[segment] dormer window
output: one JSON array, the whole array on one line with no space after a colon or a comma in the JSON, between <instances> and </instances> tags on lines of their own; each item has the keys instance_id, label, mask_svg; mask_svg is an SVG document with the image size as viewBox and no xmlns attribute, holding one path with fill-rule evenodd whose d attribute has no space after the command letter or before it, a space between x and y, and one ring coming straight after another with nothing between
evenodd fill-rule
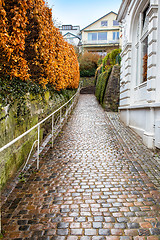
<instances>
[{"instance_id":1,"label":"dormer window","mask_svg":"<svg viewBox=\"0 0 160 240\"><path fill-rule=\"evenodd\" d=\"M108 26L108 21L101 21L101 26Z\"/></svg>"}]
</instances>

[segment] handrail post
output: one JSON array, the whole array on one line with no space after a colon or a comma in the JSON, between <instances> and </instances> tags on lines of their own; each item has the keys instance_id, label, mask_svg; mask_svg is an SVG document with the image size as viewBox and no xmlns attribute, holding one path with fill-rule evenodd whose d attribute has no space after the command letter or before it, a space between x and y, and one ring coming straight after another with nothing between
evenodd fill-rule
<instances>
[{"instance_id":1,"label":"handrail post","mask_svg":"<svg viewBox=\"0 0 160 240\"><path fill-rule=\"evenodd\" d=\"M37 155L37 169L39 169L39 159L40 145L40 125L38 125L38 142Z\"/></svg>"},{"instance_id":2,"label":"handrail post","mask_svg":"<svg viewBox=\"0 0 160 240\"><path fill-rule=\"evenodd\" d=\"M61 124L62 112L60 108L60 124Z\"/></svg>"},{"instance_id":3,"label":"handrail post","mask_svg":"<svg viewBox=\"0 0 160 240\"><path fill-rule=\"evenodd\" d=\"M65 117L66 119L68 114L68 109L66 104L66 108Z\"/></svg>"},{"instance_id":4,"label":"handrail post","mask_svg":"<svg viewBox=\"0 0 160 240\"><path fill-rule=\"evenodd\" d=\"M53 137L54 125L54 113L52 116L52 149L53 147Z\"/></svg>"}]
</instances>

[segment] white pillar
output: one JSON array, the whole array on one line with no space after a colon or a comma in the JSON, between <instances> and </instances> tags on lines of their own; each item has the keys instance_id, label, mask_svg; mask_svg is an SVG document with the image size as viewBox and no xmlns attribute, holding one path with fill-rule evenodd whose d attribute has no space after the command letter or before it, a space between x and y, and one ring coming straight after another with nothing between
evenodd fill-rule
<instances>
[{"instance_id":1,"label":"white pillar","mask_svg":"<svg viewBox=\"0 0 160 240\"><path fill-rule=\"evenodd\" d=\"M156 102L158 102L159 104L160 100L160 46L159 48L160 44L160 0L159 0L158 7L158 20L157 35L157 63L156 78Z\"/></svg>"},{"instance_id":2,"label":"white pillar","mask_svg":"<svg viewBox=\"0 0 160 240\"><path fill-rule=\"evenodd\" d=\"M149 22L148 31L149 32L148 37L148 62L147 81L147 102L150 103L155 102L156 98L156 92L155 94L156 86L156 76L157 58L157 54L156 56L157 50L157 29L158 17L157 19L158 11L158 5L153 5L151 4L147 14L149 18Z\"/></svg>"},{"instance_id":3,"label":"white pillar","mask_svg":"<svg viewBox=\"0 0 160 240\"><path fill-rule=\"evenodd\" d=\"M154 133L155 135L154 131L155 119L155 115L154 108L150 108L146 113L146 128L143 136L143 140L145 144L148 148L154 148Z\"/></svg>"}]
</instances>

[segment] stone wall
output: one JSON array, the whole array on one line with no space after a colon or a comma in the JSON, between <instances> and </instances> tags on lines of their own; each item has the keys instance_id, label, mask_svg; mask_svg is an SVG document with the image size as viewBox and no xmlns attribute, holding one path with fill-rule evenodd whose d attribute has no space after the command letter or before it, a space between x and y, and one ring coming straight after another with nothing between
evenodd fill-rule
<instances>
[{"instance_id":1,"label":"stone wall","mask_svg":"<svg viewBox=\"0 0 160 240\"><path fill-rule=\"evenodd\" d=\"M21 116L17 119L16 115L17 107L17 102L12 107L8 106L4 107L0 113L0 126L1 124L0 133L0 147L1 147L8 143L32 127L66 102L75 92L75 90L65 90L59 93L55 92L52 96L49 92L46 92L44 97L40 96L41 95L36 96L26 95L26 114ZM17 171L27 158L30 151L33 143L37 138L37 129L35 129L26 136L21 139L11 146L0 153L0 185L3 187L6 183ZM40 132L40 136L41 142L51 131L51 119L46 121L46 123L41 125Z\"/></svg>"},{"instance_id":2,"label":"stone wall","mask_svg":"<svg viewBox=\"0 0 160 240\"><path fill-rule=\"evenodd\" d=\"M119 65L115 65L107 71L98 74L96 84L96 90L95 92L97 99L106 111L114 111L114 112L118 111L119 100L120 86L120 67Z\"/></svg>"},{"instance_id":3,"label":"stone wall","mask_svg":"<svg viewBox=\"0 0 160 240\"><path fill-rule=\"evenodd\" d=\"M103 106L106 111L114 111L114 112L118 111L119 102L120 86L120 66L116 65L112 67L113 68L105 91L103 103Z\"/></svg>"},{"instance_id":4,"label":"stone wall","mask_svg":"<svg viewBox=\"0 0 160 240\"><path fill-rule=\"evenodd\" d=\"M95 94L95 78L93 77L82 77L80 80L82 84L81 85L82 87L80 93L83 94Z\"/></svg>"}]
</instances>

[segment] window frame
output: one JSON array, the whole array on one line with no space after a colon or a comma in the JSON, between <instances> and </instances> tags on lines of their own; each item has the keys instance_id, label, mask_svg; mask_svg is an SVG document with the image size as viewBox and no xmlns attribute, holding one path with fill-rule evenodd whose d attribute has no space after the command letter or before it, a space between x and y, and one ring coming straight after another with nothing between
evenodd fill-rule
<instances>
[{"instance_id":1,"label":"window frame","mask_svg":"<svg viewBox=\"0 0 160 240\"><path fill-rule=\"evenodd\" d=\"M101 26L104 27L108 26L108 20L105 20L101 21ZM105 25L105 23L106 23L106 24Z\"/></svg>"},{"instance_id":2,"label":"window frame","mask_svg":"<svg viewBox=\"0 0 160 240\"><path fill-rule=\"evenodd\" d=\"M98 40L98 36L97 35L99 34L95 33L88 33L88 40L90 42L97 41ZM93 39L93 34L96 35L96 39ZM90 36L92 35L92 38L89 37Z\"/></svg>"},{"instance_id":3,"label":"window frame","mask_svg":"<svg viewBox=\"0 0 160 240\"><path fill-rule=\"evenodd\" d=\"M119 31L113 31L113 40L119 40L120 36ZM115 34L115 39L114 37Z\"/></svg>"},{"instance_id":4,"label":"window frame","mask_svg":"<svg viewBox=\"0 0 160 240\"><path fill-rule=\"evenodd\" d=\"M107 32L98 32L98 41L107 41L108 36ZM99 39L100 35L101 34L105 34L106 36L106 38L104 39Z\"/></svg>"},{"instance_id":5,"label":"window frame","mask_svg":"<svg viewBox=\"0 0 160 240\"><path fill-rule=\"evenodd\" d=\"M119 26L119 22L118 21L114 19L113 22L113 26ZM115 25L115 23L116 23L116 24Z\"/></svg>"},{"instance_id":6,"label":"window frame","mask_svg":"<svg viewBox=\"0 0 160 240\"><path fill-rule=\"evenodd\" d=\"M147 74L146 74L148 70L148 40L145 40L149 38L148 24L149 18L147 14L147 12L149 8L149 3L147 0L147 2L143 8L139 13L139 15L136 23L137 29L136 27L135 45L134 44L135 52L136 67L135 76L135 89L138 87L142 87L146 86L147 82ZM146 45L145 48L145 53L144 50L144 44ZM145 56L147 53L147 57Z\"/></svg>"}]
</instances>

